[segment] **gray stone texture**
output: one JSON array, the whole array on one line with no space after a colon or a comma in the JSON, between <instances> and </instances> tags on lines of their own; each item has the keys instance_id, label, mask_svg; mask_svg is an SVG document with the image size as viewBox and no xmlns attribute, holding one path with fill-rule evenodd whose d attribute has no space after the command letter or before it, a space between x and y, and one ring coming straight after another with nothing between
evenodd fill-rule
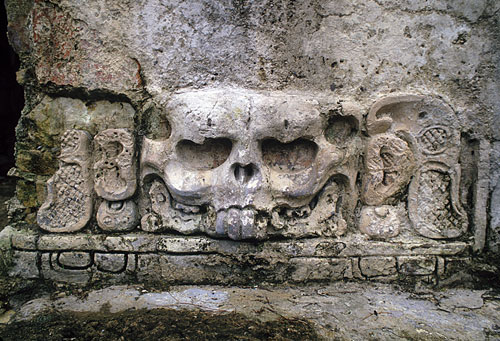
<instances>
[{"instance_id":1,"label":"gray stone texture","mask_svg":"<svg viewBox=\"0 0 500 341\"><path fill-rule=\"evenodd\" d=\"M397 272L396 261L395 257L362 257L359 262L359 266L362 274L368 277L383 276L392 275Z\"/></svg>"},{"instance_id":2,"label":"gray stone texture","mask_svg":"<svg viewBox=\"0 0 500 341\"><path fill-rule=\"evenodd\" d=\"M497 255L500 255L500 161L500 142L494 142L491 155L491 174L490 185L491 189L490 210L490 224L488 232L488 250ZM499 114L497 121L500 120L500 116Z\"/></svg>"},{"instance_id":3,"label":"gray stone texture","mask_svg":"<svg viewBox=\"0 0 500 341\"><path fill-rule=\"evenodd\" d=\"M399 272L405 275L429 275L433 274L436 270L436 257L430 257L416 256L414 257L397 257L398 267Z\"/></svg>"},{"instance_id":4,"label":"gray stone texture","mask_svg":"<svg viewBox=\"0 0 500 341\"><path fill-rule=\"evenodd\" d=\"M38 260L39 256L38 252L14 251L12 256L13 260L13 267L9 271L9 276L19 276L30 279L33 278L39 278L40 272L38 266Z\"/></svg>"},{"instance_id":5,"label":"gray stone texture","mask_svg":"<svg viewBox=\"0 0 500 341\"><path fill-rule=\"evenodd\" d=\"M12 321L26 321L46 318L46 313L53 312L61 314L78 313L90 314L108 312L113 314L133 309L176 309L180 319L184 310L206 311L217 315L235 312L260 321L274 321L279 318L309 320L325 340L399 340L496 340L499 335L498 327L500 323L498 294L487 293L483 290L447 289L432 293L404 292L401 288L385 284L350 283L338 282L337 283L292 287L245 287L197 286L170 286L166 289L150 291L145 286L114 286L103 289L83 292L78 294L61 292L55 295L42 294L16 308Z\"/></svg>"}]
</instances>

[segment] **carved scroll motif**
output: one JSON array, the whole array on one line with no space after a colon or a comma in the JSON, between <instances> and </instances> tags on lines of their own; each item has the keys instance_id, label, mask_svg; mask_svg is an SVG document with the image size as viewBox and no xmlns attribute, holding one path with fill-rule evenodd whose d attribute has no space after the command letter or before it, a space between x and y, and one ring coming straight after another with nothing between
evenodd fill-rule
<instances>
[{"instance_id":1,"label":"carved scroll motif","mask_svg":"<svg viewBox=\"0 0 500 341\"><path fill-rule=\"evenodd\" d=\"M106 129L94 137L94 180L96 193L105 200L100 204L97 215L97 220L98 224L102 229L110 231L124 231L133 229L137 225L138 219L138 212L136 204L131 200L127 200L133 195L136 190L136 171L135 148L134 137L130 132L124 129Z\"/></svg>"},{"instance_id":2,"label":"carved scroll motif","mask_svg":"<svg viewBox=\"0 0 500 341\"><path fill-rule=\"evenodd\" d=\"M69 130L63 136L61 146L61 151L59 168L53 177L51 177L47 183L47 199L38 211L37 222L42 229L52 232L70 232L82 229L88 222L91 217L93 205L92 194L92 189L93 185L91 175L89 171L91 163L90 147L91 137L87 132L80 130Z\"/></svg>"},{"instance_id":3,"label":"carved scroll motif","mask_svg":"<svg viewBox=\"0 0 500 341\"><path fill-rule=\"evenodd\" d=\"M106 129L94 137L94 174L95 190L98 195L104 199L111 201L125 200L133 195L136 189L136 172L135 147L133 135L125 129Z\"/></svg>"},{"instance_id":4,"label":"carved scroll motif","mask_svg":"<svg viewBox=\"0 0 500 341\"><path fill-rule=\"evenodd\" d=\"M205 212L201 212L201 208L197 206L184 205L173 201L166 187L161 180L156 179L149 185L149 190L147 194L151 212L144 215L141 220L141 229L148 232L158 232L166 230L173 230L184 234L188 234L199 231L204 227L208 228L214 225L215 215L213 211L209 208Z\"/></svg>"}]
</instances>

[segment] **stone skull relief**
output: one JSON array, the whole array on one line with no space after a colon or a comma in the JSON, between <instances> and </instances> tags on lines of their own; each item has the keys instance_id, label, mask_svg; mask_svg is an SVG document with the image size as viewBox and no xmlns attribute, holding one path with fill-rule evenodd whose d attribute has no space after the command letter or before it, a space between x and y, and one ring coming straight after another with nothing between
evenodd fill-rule
<instances>
[{"instance_id":1,"label":"stone skull relief","mask_svg":"<svg viewBox=\"0 0 500 341\"><path fill-rule=\"evenodd\" d=\"M49 182L49 196L37 215L40 227L51 232L74 232L90 224L92 206L96 207L96 222L100 229L110 232L141 230L148 233L206 234L210 237L237 240L262 240L272 238L341 237L360 233L369 239L382 240L393 239L402 234L435 239L459 238L467 232L468 218L460 202L460 130L453 111L441 101L421 96L392 96L377 101L365 115L356 105L303 93L269 92L232 88L179 91L171 97L162 112L171 129L170 135L160 138L146 137L138 138L127 129L108 129L100 132L92 139L83 131L71 130L66 136L76 136L73 157L64 146L59 170ZM74 205L72 218L55 227L53 218L68 201L66 187L84 197L84 204ZM58 180L71 164L80 171L66 175L63 184ZM55 189L63 194L54 196Z\"/></svg>"},{"instance_id":2,"label":"stone skull relief","mask_svg":"<svg viewBox=\"0 0 500 341\"><path fill-rule=\"evenodd\" d=\"M267 94L241 90L208 90L182 93L174 96L167 110L172 128L172 135L166 140L144 139L141 156L141 180L144 193L142 206L143 214L141 228L147 232L169 229L185 233L200 231L215 237L227 237L235 240L248 239L264 239L272 236L299 237L325 235L340 235L345 234L349 215L356 203L355 186L357 163L361 145L358 118L340 114L330 115L319 112L317 102L305 96L277 93Z\"/></svg>"}]
</instances>

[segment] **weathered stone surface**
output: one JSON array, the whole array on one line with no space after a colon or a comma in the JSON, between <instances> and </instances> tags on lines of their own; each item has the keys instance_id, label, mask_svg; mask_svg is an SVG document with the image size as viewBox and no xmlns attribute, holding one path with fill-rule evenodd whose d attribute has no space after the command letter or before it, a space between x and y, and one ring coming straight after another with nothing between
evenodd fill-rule
<instances>
[{"instance_id":1,"label":"weathered stone surface","mask_svg":"<svg viewBox=\"0 0 500 341\"><path fill-rule=\"evenodd\" d=\"M434 273L436 269L436 257L430 257L416 256L414 257L397 257L398 267L399 272L406 275L430 275Z\"/></svg>"},{"instance_id":2,"label":"weathered stone surface","mask_svg":"<svg viewBox=\"0 0 500 341\"><path fill-rule=\"evenodd\" d=\"M33 17L32 22L32 46L33 52L38 58L35 68L35 74L40 83L44 84L51 83L58 85L68 85L93 89L103 88L118 92L135 89L141 87L140 65L136 59L125 56L118 56L107 49L103 44L94 28L81 18L74 17L74 13L63 4L55 4L43 1L35 3L31 9Z\"/></svg>"},{"instance_id":3,"label":"weathered stone surface","mask_svg":"<svg viewBox=\"0 0 500 341\"><path fill-rule=\"evenodd\" d=\"M39 236L36 234L14 233L13 233L11 237L12 247L16 249L27 250L37 250L37 241Z\"/></svg>"},{"instance_id":4,"label":"weathered stone surface","mask_svg":"<svg viewBox=\"0 0 500 341\"><path fill-rule=\"evenodd\" d=\"M38 268L38 264L39 252L13 251L13 265L9 272L9 276L19 276L25 278L40 278L40 273Z\"/></svg>"},{"instance_id":5,"label":"weathered stone surface","mask_svg":"<svg viewBox=\"0 0 500 341\"><path fill-rule=\"evenodd\" d=\"M248 278L241 277L239 269L235 269L231 266L228 258L214 255L204 256L199 255L189 256L178 256L155 254L138 255L137 276L140 281L147 281L152 280L164 283L191 283L195 284L210 283L228 284L229 283L244 283Z\"/></svg>"},{"instance_id":6,"label":"weathered stone surface","mask_svg":"<svg viewBox=\"0 0 500 341\"><path fill-rule=\"evenodd\" d=\"M89 283L91 276L92 270L91 268L83 269L66 269L61 267L58 263L58 253L41 253L40 267L41 265L40 272L42 278L58 282L62 282L79 284L83 285Z\"/></svg>"},{"instance_id":7,"label":"weathered stone surface","mask_svg":"<svg viewBox=\"0 0 500 341\"><path fill-rule=\"evenodd\" d=\"M15 321L34 321L45 318L49 311L65 316L71 313L83 313L87 315L105 311L113 314L138 309L177 309L180 316L186 309L216 314L240 313L247 318L273 321L282 316L288 320L303 319L313 322L315 330L325 339L367 340L375 338L382 340L403 339L473 340L494 339L498 334L498 309L500 305L497 299L484 299L480 307L482 290L449 289L438 292L433 295L404 292L400 287L377 283L372 285L368 283L339 283L292 287L269 287L171 286L166 289L151 292L139 286L113 286L98 290L85 291L83 295L79 293L71 293L63 297L45 295L30 301L15 309ZM448 297L454 300L450 306L442 305Z\"/></svg>"},{"instance_id":8,"label":"weathered stone surface","mask_svg":"<svg viewBox=\"0 0 500 341\"><path fill-rule=\"evenodd\" d=\"M490 2L408 1L317 1L211 2L195 0L185 3L145 0L132 3L96 0L83 6L76 0L48 1L7 0L10 39L22 60L18 78L26 88L26 104L17 131L16 162L17 192L20 208L15 223L35 225L36 210L41 230L38 237L13 240L16 249L53 253L57 259L41 270L86 280L89 274L74 272L81 264L68 255L84 252L92 255L91 262L106 254L127 254L125 258L160 255L151 265L171 282L187 280L180 276L192 276L198 281L218 281L233 269L248 280L260 276L283 280L286 261L304 262L304 269L293 276L307 280L337 279L344 272L355 278L393 276L392 264L387 269L373 259L397 259L399 275L426 275L432 267L425 259L438 259L434 274L447 275L445 257L466 257L487 248L498 253L496 152L498 133L495 128L500 110L497 74L499 5ZM78 168L91 177L70 175L71 180L91 179L84 206L70 203L81 191L63 176L66 161L80 158L79 151L67 154L63 133L76 130L95 139L87 154L91 164ZM121 261L117 260L108 268L88 265L94 280L112 278ZM45 182L56 173L49 186L70 191L44 194ZM85 228L85 232L56 238L50 232L73 232ZM156 272L142 267L142 280ZM125 281L129 274L123 271L115 277ZM61 150L64 157L58 170L57 156ZM320 273L308 272L317 264Z\"/></svg>"},{"instance_id":9,"label":"weathered stone surface","mask_svg":"<svg viewBox=\"0 0 500 341\"><path fill-rule=\"evenodd\" d=\"M396 258L392 257L364 257L360 259L359 264L361 272L364 276L371 277L392 275L397 273Z\"/></svg>"},{"instance_id":10,"label":"weathered stone surface","mask_svg":"<svg viewBox=\"0 0 500 341\"><path fill-rule=\"evenodd\" d=\"M66 269L66 268L71 269L84 269L89 268L92 264L92 259L90 253L86 252L62 252L57 254L57 265L62 267Z\"/></svg>"},{"instance_id":11,"label":"weathered stone surface","mask_svg":"<svg viewBox=\"0 0 500 341\"><path fill-rule=\"evenodd\" d=\"M37 249L46 251L69 250L67 249L78 250L124 252L150 252L191 253L196 252L203 253L240 254L272 253L276 255L280 254L295 257L311 256L316 257L357 257L365 255L378 255L382 256L405 255L457 255L466 253L468 244L463 242L456 242L450 243L422 241L418 243L399 242L375 242L367 243L365 238L350 238L342 241L322 238L276 242L266 242L259 246L252 243L244 243L225 240L217 240L206 237L199 237L195 236L185 237L156 235L141 233L133 233L121 236L101 235L90 235L78 234L70 236L61 236L43 235L39 237Z\"/></svg>"},{"instance_id":12,"label":"weathered stone surface","mask_svg":"<svg viewBox=\"0 0 500 341\"><path fill-rule=\"evenodd\" d=\"M490 216L490 223L488 237L488 249L494 253L500 256L500 165L498 161L500 158L500 142L497 142L493 145L491 157L491 181L490 185L491 189Z\"/></svg>"},{"instance_id":13,"label":"weathered stone surface","mask_svg":"<svg viewBox=\"0 0 500 341\"><path fill-rule=\"evenodd\" d=\"M105 251L105 246L102 244L106 237L105 235L90 235L81 234L77 235L66 236L52 235L44 235L40 236L37 246L39 250L44 251L69 250L100 250Z\"/></svg>"},{"instance_id":14,"label":"weathered stone surface","mask_svg":"<svg viewBox=\"0 0 500 341\"><path fill-rule=\"evenodd\" d=\"M439 302L439 307L445 310L452 311L456 309L479 309L484 305L484 301L482 295L486 292L483 290L478 290L472 291L461 289L456 289L454 290L450 290L445 293L441 293L437 298Z\"/></svg>"},{"instance_id":15,"label":"weathered stone surface","mask_svg":"<svg viewBox=\"0 0 500 341\"><path fill-rule=\"evenodd\" d=\"M293 258L290 262L292 269L290 280L297 283L316 281L328 281L352 278L352 265L350 259L336 259L314 258Z\"/></svg>"},{"instance_id":16,"label":"weathered stone surface","mask_svg":"<svg viewBox=\"0 0 500 341\"><path fill-rule=\"evenodd\" d=\"M94 261L96 265L98 270L106 272L117 273L124 271L127 265L127 255L125 254L99 253L95 253L94 257Z\"/></svg>"},{"instance_id":17,"label":"weathered stone surface","mask_svg":"<svg viewBox=\"0 0 500 341\"><path fill-rule=\"evenodd\" d=\"M89 134L81 130L69 130L64 135L61 144L60 166L56 173L47 183L47 199L40 208L37 215L37 223L43 229L52 232L73 232L81 229L87 224L91 217L93 208L92 187L90 171L90 138Z\"/></svg>"}]
</instances>

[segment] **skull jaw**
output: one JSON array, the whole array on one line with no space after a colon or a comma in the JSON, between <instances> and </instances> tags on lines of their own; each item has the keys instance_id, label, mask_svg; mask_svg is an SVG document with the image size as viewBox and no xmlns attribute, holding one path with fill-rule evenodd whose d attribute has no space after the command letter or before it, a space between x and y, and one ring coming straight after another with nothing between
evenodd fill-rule
<instances>
[{"instance_id":1,"label":"skull jaw","mask_svg":"<svg viewBox=\"0 0 500 341\"><path fill-rule=\"evenodd\" d=\"M267 235L267 221L258 219L258 212L253 208L248 207L244 208L237 208L233 207L226 210L222 210L217 213L217 217L214 229L207 230L207 233L215 237L222 237L227 236L231 239L236 240L252 239L261 240L266 239Z\"/></svg>"},{"instance_id":2,"label":"skull jaw","mask_svg":"<svg viewBox=\"0 0 500 341\"><path fill-rule=\"evenodd\" d=\"M322 188L306 205L296 207L285 204L281 204L270 209L256 207L252 205L240 206L233 205L227 208L220 208L216 211L211 205L191 205L183 204L172 197L164 183L159 179L154 181L150 187L149 192L151 211L142 218L141 225L142 230L152 232L161 232L167 230L176 231L183 234L204 233L215 238L228 238L234 240L263 240L273 237L300 238L315 236L339 236L346 233L348 217L345 217L345 211L344 206L351 201L355 200L348 183L333 176Z\"/></svg>"}]
</instances>

